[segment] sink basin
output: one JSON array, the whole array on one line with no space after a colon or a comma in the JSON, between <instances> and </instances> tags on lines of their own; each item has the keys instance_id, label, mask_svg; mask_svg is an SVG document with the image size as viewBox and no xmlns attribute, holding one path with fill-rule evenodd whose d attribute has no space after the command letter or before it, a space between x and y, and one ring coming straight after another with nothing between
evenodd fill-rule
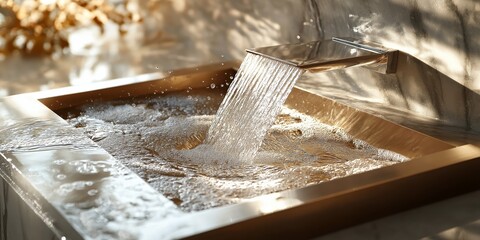
<instances>
[{"instance_id":1,"label":"sink basin","mask_svg":"<svg viewBox=\"0 0 480 240\"><path fill-rule=\"evenodd\" d=\"M152 239L175 238L198 239L251 238L308 238L479 188L480 178L476 171L480 165L480 148L471 144L456 146L305 90L296 87L285 102L286 107L324 123L343 130L351 136L375 147L402 154L411 160L359 173L253 197L234 203L199 211L182 211L172 199L158 191L104 148L98 138L70 125L64 118L71 118L82 106L113 101L142 101L149 98L160 98L176 93L208 88L218 95L223 93L238 65L234 62L176 71L171 74L156 73L95 84L6 97L0 100L0 173L2 177L2 207L19 201L14 207L0 208L3 218L0 230L9 238L39 239L39 235L22 235L22 229L35 228L44 237L63 239ZM179 148L193 148L188 143Z\"/></svg>"}]
</instances>

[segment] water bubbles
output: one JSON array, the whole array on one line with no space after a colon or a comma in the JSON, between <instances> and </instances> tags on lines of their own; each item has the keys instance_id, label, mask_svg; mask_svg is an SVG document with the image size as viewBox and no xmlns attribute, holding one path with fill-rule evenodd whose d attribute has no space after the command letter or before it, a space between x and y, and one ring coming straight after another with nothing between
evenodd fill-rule
<instances>
[{"instance_id":1,"label":"water bubbles","mask_svg":"<svg viewBox=\"0 0 480 240\"><path fill-rule=\"evenodd\" d=\"M75 170L76 168L77 173L84 174L84 175L95 174L99 172L97 168L94 164L94 163L89 160L81 160L79 161L75 161L74 164L76 166Z\"/></svg>"},{"instance_id":2,"label":"water bubbles","mask_svg":"<svg viewBox=\"0 0 480 240\"><path fill-rule=\"evenodd\" d=\"M108 136L108 133L100 131L93 133L90 137L94 142L98 142L104 139Z\"/></svg>"},{"instance_id":3,"label":"water bubbles","mask_svg":"<svg viewBox=\"0 0 480 240\"><path fill-rule=\"evenodd\" d=\"M94 196L98 194L98 190L96 189L92 189L88 191L87 190L87 194L90 196Z\"/></svg>"},{"instance_id":4,"label":"water bubbles","mask_svg":"<svg viewBox=\"0 0 480 240\"><path fill-rule=\"evenodd\" d=\"M54 160L53 163L54 164L59 166L62 165L63 165L67 162L65 160L61 159L56 159L58 160Z\"/></svg>"},{"instance_id":5,"label":"water bubbles","mask_svg":"<svg viewBox=\"0 0 480 240\"><path fill-rule=\"evenodd\" d=\"M57 176L56 174L56 179L62 181L60 180L64 180L68 177L64 174L58 174Z\"/></svg>"},{"instance_id":6,"label":"water bubbles","mask_svg":"<svg viewBox=\"0 0 480 240\"><path fill-rule=\"evenodd\" d=\"M213 89L217 86L213 83L211 83L210 86L211 89Z\"/></svg>"}]
</instances>

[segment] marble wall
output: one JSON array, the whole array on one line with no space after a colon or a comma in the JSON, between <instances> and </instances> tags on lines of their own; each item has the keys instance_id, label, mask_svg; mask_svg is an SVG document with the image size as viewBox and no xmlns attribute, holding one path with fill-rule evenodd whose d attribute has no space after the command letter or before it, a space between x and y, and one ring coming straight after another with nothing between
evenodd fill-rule
<instances>
[{"instance_id":1,"label":"marble wall","mask_svg":"<svg viewBox=\"0 0 480 240\"><path fill-rule=\"evenodd\" d=\"M296 1L292 0L260 1L247 0L237 1L223 1L209 0L193 1L179 0L177 1L165 1L160 9L161 17L155 19L159 28L181 40L186 48L202 49L206 55L227 55L237 58L243 57L243 50L247 48L294 42L308 41L336 36L347 36L379 42L387 47L398 49L414 56L460 83L474 90L480 90L480 44L477 40L480 36L480 25L476 24L480 19L480 2L473 0L376 0L354 1L316 0Z\"/></svg>"},{"instance_id":2,"label":"marble wall","mask_svg":"<svg viewBox=\"0 0 480 240\"><path fill-rule=\"evenodd\" d=\"M386 46L406 52L418 58L458 82L472 89L480 90L480 44L477 40L480 36L480 27L477 23L480 19L480 2L473 0L426 0L420 1L394 0L384 1L380 0L356 1L345 1L317 0L320 14L322 20L321 29L325 37L345 35L379 42Z\"/></svg>"}]
</instances>

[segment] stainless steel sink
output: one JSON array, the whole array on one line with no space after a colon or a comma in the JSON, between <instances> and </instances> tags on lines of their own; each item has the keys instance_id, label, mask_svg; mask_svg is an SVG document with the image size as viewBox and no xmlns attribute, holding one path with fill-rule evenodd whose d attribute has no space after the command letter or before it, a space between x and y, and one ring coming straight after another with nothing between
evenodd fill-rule
<instances>
[{"instance_id":1,"label":"stainless steel sink","mask_svg":"<svg viewBox=\"0 0 480 240\"><path fill-rule=\"evenodd\" d=\"M174 75L153 74L111 81L83 87L73 87L43 92L6 97L0 100L0 132L1 136L0 173L2 177L1 220L2 239L24 238L29 239L47 238L70 239L126 239L177 238L196 239L305 238L315 236L475 189L480 188L480 176L477 172L480 166L480 147L469 144L455 146L451 144L299 88L295 88L285 104L289 107L316 118L322 122L343 128L350 134L377 147L391 150L412 158L410 161L301 188L260 196L240 203L193 213L183 213L169 200L120 163L86 136L71 126L56 113L87 103L156 95L193 88L201 88L230 81L228 76L236 72L237 62L176 71ZM71 183L71 189L58 189L66 183ZM33 235L25 229L40 229Z\"/></svg>"}]
</instances>

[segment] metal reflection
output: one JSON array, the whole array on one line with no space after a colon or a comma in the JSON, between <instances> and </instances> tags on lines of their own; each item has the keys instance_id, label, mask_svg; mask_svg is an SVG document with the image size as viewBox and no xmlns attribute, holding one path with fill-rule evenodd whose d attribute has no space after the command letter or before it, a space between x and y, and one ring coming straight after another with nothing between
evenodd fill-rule
<instances>
[{"instance_id":1,"label":"metal reflection","mask_svg":"<svg viewBox=\"0 0 480 240\"><path fill-rule=\"evenodd\" d=\"M350 38L333 38L330 40L324 40L305 43L280 45L274 46L251 49L246 49L247 52L259 55L315 72L327 71L355 66L363 66L378 72L387 74L396 72L397 51L383 48L374 43L357 40Z\"/></svg>"}]
</instances>

